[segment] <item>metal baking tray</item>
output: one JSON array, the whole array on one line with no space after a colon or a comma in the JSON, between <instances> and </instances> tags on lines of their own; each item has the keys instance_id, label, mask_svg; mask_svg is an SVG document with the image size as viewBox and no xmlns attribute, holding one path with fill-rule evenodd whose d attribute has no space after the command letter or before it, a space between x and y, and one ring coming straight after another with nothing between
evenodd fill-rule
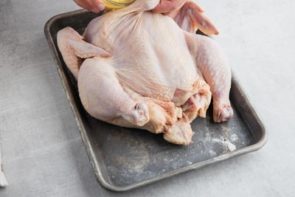
<instances>
[{"instance_id":1,"label":"metal baking tray","mask_svg":"<svg viewBox=\"0 0 295 197\"><path fill-rule=\"evenodd\" d=\"M86 147L93 168L99 182L108 189L115 191L125 191L188 171L195 169L236 156L254 151L262 147L266 143L265 131L264 127L239 85L233 77L231 93L231 99L235 114L229 122L220 124L213 123L212 118L212 110L210 108L206 119L199 118L192 123L192 127L195 132L193 139L194 143L188 146L179 146L171 144L163 140L162 135L155 135L143 130L123 128L111 125L95 119L89 116L82 106L79 99L76 81L66 67L58 50L56 42L56 35L59 30L67 26L71 26L79 32L82 33L89 21L99 15L80 10L55 16L48 21L45 26L45 34L56 61L59 74L72 109L84 143Z\"/></svg>"}]
</instances>

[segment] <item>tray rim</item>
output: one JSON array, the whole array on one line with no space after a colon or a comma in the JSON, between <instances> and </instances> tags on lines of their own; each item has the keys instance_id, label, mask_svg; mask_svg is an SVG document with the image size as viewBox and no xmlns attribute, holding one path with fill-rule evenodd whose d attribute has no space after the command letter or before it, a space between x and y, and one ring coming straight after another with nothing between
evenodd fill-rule
<instances>
[{"instance_id":1,"label":"tray rim","mask_svg":"<svg viewBox=\"0 0 295 197\"><path fill-rule=\"evenodd\" d=\"M254 117L257 121L261 129L261 138L257 142L253 144L237 150L232 152L228 152L225 154L187 166L168 172L156 177L133 184L126 186L117 186L113 185L107 181L104 177L99 164L96 160L96 156L92 147L85 128L83 124L81 116L77 107L74 103L75 103L72 92L69 91L70 87L69 82L65 74L62 69L62 63L58 57L58 52L52 37L50 33L50 28L57 20L75 15L90 13L88 11L81 9L72 11L59 14L52 17L45 23L44 29L44 33L51 51L50 49L51 54L55 60L58 73L62 83L66 96L68 100L78 127L81 136L88 155L88 158L91 164L97 179L100 184L107 189L118 192L126 191L142 186L183 173L189 171L201 168L217 162L223 161L231 158L251 152L255 151L261 148L265 145L267 141L267 137L264 125L245 94L240 85L235 77L234 72L232 75L232 81L245 100L245 102L248 107L252 112Z\"/></svg>"}]
</instances>

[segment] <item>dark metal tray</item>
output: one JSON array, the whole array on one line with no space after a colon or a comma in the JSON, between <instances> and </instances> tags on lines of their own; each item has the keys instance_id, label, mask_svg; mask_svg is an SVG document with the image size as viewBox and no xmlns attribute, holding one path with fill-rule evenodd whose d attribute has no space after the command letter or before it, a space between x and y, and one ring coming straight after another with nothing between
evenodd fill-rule
<instances>
[{"instance_id":1,"label":"dark metal tray","mask_svg":"<svg viewBox=\"0 0 295 197\"><path fill-rule=\"evenodd\" d=\"M230 158L235 156L254 151L262 147L266 141L264 127L235 79L233 79L231 94L231 99L234 109L235 115L229 122L221 124L216 124L211 121L212 111L210 108L206 119L199 118L193 122L192 127L195 132L193 139L194 143L186 147L170 144L163 140L161 135L155 135L146 131L140 130L123 128L111 125L92 118L84 110L80 102L77 90L76 81L66 67L58 50L56 42L56 35L59 30L67 26L71 26L81 33L90 20L98 15L80 10L59 15L52 18L45 24L45 34L50 47L57 62L57 68L69 101L72 108L92 165L95 173L100 183L108 189L116 191L125 191L137 187L190 170L195 169Z\"/></svg>"}]
</instances>

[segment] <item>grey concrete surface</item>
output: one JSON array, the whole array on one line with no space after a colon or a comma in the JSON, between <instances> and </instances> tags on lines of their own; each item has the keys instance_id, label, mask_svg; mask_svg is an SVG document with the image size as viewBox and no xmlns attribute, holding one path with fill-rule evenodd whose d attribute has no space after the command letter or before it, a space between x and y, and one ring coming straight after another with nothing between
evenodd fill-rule
<instances>
[{"instance_id":1,"label":"grey concrete surface","mask_svg":"<svg viewBox=\"0 0 295 197\"><path fill-rule=\"evenodd\" d=\"M41 0L0 0L0 131L2 143L4 168L10 185L5 189L0 189L0 197L29 197L40 196L44 197L59 196L83 197L106 196L159 196L163 197L198 196L212 197L216 196L239 197L259 196L272 197L290 197L295 196L295 103L293 102L295 95L295 27L294 23L295 13L295 1L289 0L247 0L199 0L198 2L203 6L210 17L220 29L221 35L216 38L227 52L233 69L242 86L265 124L268 134L268 143L262 150L195 171L187 173L144 187L126 193L113 193L102 188L96 181L83 145L79 133L56 70L55 63L52 58L43 33L43 27L45 23L51 16L77 8L71 0L64 1L54 0L49 1Z\"/></svg>"}]
</instances>

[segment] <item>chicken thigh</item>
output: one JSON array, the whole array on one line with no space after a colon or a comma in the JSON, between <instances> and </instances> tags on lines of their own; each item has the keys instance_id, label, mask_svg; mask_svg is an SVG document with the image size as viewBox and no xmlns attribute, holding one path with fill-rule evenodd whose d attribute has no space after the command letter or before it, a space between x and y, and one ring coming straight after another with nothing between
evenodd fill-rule
<instances>
[{"instance_id":1,"label":"chicken thigh","mask_svg":"<svg viewBox=\"0 0 295 197\"><path fill-rule=\"evenodd\" d=\"M68 68L77 79L80 98L85 110L92 116L103 121L120 126L134 128L141 128L154 133L163 133L164 139L172 143L186 145L191 143L193 133L190 124L197 116L204 117L211 101L211 94L213 98L213 113L214 121L218 122L227 121L233 114L229 99L229 92L231 84L231 73L224 54L214 41L210 38L185 31L175 19L181 12L174 13L173 11L165 15L150 11L159 5L159 0L137 0L124 9L108 12L92 20L88 25L82 37L70 27L60 30L57 36L58 47Z\"/></svg>"}]
</instances>

